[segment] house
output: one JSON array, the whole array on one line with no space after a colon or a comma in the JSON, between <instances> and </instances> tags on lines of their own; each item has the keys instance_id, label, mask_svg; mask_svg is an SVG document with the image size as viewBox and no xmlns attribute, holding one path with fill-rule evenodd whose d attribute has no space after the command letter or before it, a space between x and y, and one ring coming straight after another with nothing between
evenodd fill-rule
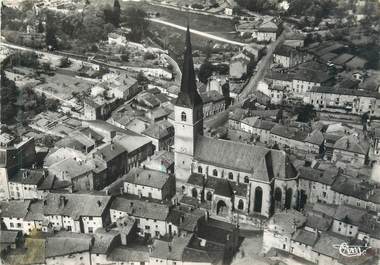
<instances>
[{"instance_id":1,"label":"house","mask_svg":"<svg viewBox=\"0 0 380 265\"><path fill-rule=\"evenodd\" d=\"M108 262L107 258L108 258L112 250L119 246L120 246L121 242L120 236L120 232L116 230L108 230L110 231L100 228L94 231L96 232L93 235L93 242L91 250L91 263L94 264L103 264Z\"/></svg>"},{"instance_id":2,"label":"house","mask_svg":"<svg viewBox=\"0 0 380 265\"><path fill-rule=\"evenodd\" d=\"M18 169L30 167L35 161L36 157L35 142L33 137L24 137L20 139L17 139L10 135L2 133L0 135L0 168L4 169L0 177L0 198L5 199L9 199L10 197L8 186L8 174L14 174Z\"/></svg>"},{"instance_id":3,"label":"house","mask_svg":"<svg viewBox=\"0 0 380 265\"><path fill-rule=\"evenodd\" d=\"M7 255L1 257L5 264L18 264L22 265L37 264L41 265L46 264L45 246L46 240L39 238L26 238L23 248L24 251L15 250L18 252Z\"/></svg>"},{"instance_id":4,"label":"house","mask_svg":"<svg viewBox=\"0 0 380 265\"><path fill-rule=\"evenodd\" d=\"M328 83L332 78L330 75L325 72L317 70L313 70L304 68L299 68L296 72L293 77L292 82L292 90L294 95L298 97L302 97L302 98L306 96L308 91L309 91L314 87L319 87L328 84Z\"/></svg>"},{"instance_id":5,"label":"house","mask_svg":"<svg viewBox=\"0 0 380 265\"><path fill-rule=\"evenodd\" d=\"M306 202L306 198L308 203L328 203L330 204L334 203L334 196L335 194L331 187L338 175L338 169L334 168L330 168L326 170L322 170L314 168L302 167L299 170L299 182L300 202L300 206L302 209Z\"/></svg>"},{"instance_id":6,"label":"house","mask_svg":"<svg viewBox=\"0 0 380 265\"><path fill-rule=\"evenodd\" d=\"M139 168L133 168L127 175L123 177L124 182L124 186L123 193L135 195L140 197L151 198L159 200L170 200L175 193L175 177L172 175L158 171Z\"/></svg>"},{"instance_id":7,"label":"house","mask_svg":"<svg viewBox=\"0 0 380 265\"><path fill-rule=\"evenodd\" d=\"M113 83L109 84L109 92L112 98L113 97L120 99L126 100L131 98L136 95L139 89L138 86L137 80L129 76L125 76L127 77L121 79L117 84L115 80L114 79Z\"/></svg>"},{"instance_id":8,"label":"house","mask_svg":"<svg viewBox=\"0 0 380 265\"><path fill-rule=\"evenodd\" d=\"M1 249L6 248L14 249L18 248L22 246L24 242L24 238L22 232L18 231L6 230L2 230L0 236L0 243Z\"/></svg>"},{"instance_id":9,"label":"house","mask_svg":"<svg viewBox=\"0 0 380 265\"><path fill-rule=\"evenodd\" d=\"M148 169L156 170L167 173L171 174L174 173L174 154L173 152L165 151L158 151L150 157L149 156L148 160L142 163L142 166Z\"/></svg>"},{"instance_id":10,"label":"house","mask_svg":"<svg viewBox=\"0 0 380 265\"><path fill-rule=\"evenodd\" d=\"M307 260L311 262L314 262L313 248L316 243L318 239L318 234L314 232L312 232L302 229L297 229L297 231L293 234L290 242L291 246L290 249L290 253L297 256Z\"/></svg>"},{"instance_id":11,"label":"house","mask_svg":"<svg viewBox=\"0 0 380 265\"><path fill-rule=\"evenodd\" d=\"M276 48L273 54L273 64L279 65L285 68L291 68L312 59L312 56L301 50L289 46L283 45L277 47Z\"/></svg>"},{"instance_id":12,"label":"house","mask_svg":"<svg viewBox=\"0 0 380 265\"><path fill-rule=\"evenodd\" d=\"M320 87L314 87L307 92L304 100L308 103L313 105L317 110L323 110L333 112L350 113L358 115L361 115L368 112L372 115L376 116L380 116L380 108L378 107L380 100L380 94L376 92L341 88L326 86Z\"/></svg>"},{"instance_id":13,"label":"house","mask_svg":"<svg viewBox=\"0 0 380 265\"><path fill-rule=\"evenodd\" d=\"M151 125L142 132L142 134L148 137L152 142L152 143L155 147L155 151L168 150L170 150L170 148L174 143L174 127L169 121L165 120L161 120Z\"/></svg>"},{"instance_id":14,"label":"house","mask_svg":"<svg viewBox=\"0 0 380 265\"><path fill-rule=\"evenodd\" d=\"M89 235L83 234L79 234L67 232L60 232L55 235L46 239L46 250L45 255L46 261L46 265L65 264L76 264L91 265L91 257L90 252L92 243L92 239Z\"/></svg>"},{"instance_id":15,"label":"house","mask_svg":"<svg viewBox=\"0 0 380 265\"><path fill-rule=\"evenodd\" d=\"M247 74L248 66L250 62L250 57L249 57L243 53L239 53L231 58L230 64L229 67L229 74L230 78L236 79L240 79L245 75Z\"/></svg>"},{"instance_id":16,"label":"house","mask_svg":"<svg viewBox=\"0 0 380 265\"><path fill-rule=\"evenodd\" d=\"M2 223L6 228L8 230L14 230L23 231L24 218L25 218L28 212L30 204L30 200L23 201L19 201L11 200L13 201L5 202L0 202L0 210L1 210L0 214L2 222Z\"/></svg>"},{"instance_id":17,"label":"house","mask_svg":"<svg viewBox=\"0 0 380 265\"><path fill-rule=\"evenodd\" d=\"M113 201L111 205L110 210L111 222L116 222L121 218L128 216L133 217L136 219L138 229L141 236L145 236L146 238L150 238L154 237L159 238L165 235L169 232L169 228L167 226L166 220L169 213L169 206L165 204L158 203L147 201L140 200L136 199L129 199L121 197L116 197Z\"/></svg>"},{"instance_id":18,"label":"house","mask_svg":"<svg viewBox=\"0 0 380 265\"><path fill-rule=\"evenodd\" d=\"M44 203L44 215L48 218L50 226L55 230L59 230L63 229L68 231L72 231L76 233L81 233L92 234L96 229L104 227L110 223L109 210L111 200L111 196L79 193L50 193L47 197Z\"/></svg>"},{"instance_id":19,"label":"house","mask_svg":"<svg viewBox=\"0 0 380 265\"><path fill-rule=\"evenodd\" d=\"M342 137L335 142L334 147L333 155L331 160L334 162L343 162L354 165L364 165L368 157L369 148L369 144L367 140L363 136L355 135L348 135Z\"/></svg>"},{"instance_id":20,"label":"house","mask_svg":"<svg viewBox=\"0 0 380 265\"><path fill-rule=\"evenodd\" d=\"M247 117L241 121L241 128L242 130L252 134L258 136L258 141L259 141L266 144L270 142L270 136L271 138L270 132L272 128L277 124L271 121L262 119L258 117Z\"/></svg>"},{"instance_id":21,"label":"house","mask_svg":"<svg viewBox=\"0 0 380 265\"><path fill-rule=\"evenodd\" d=\"M306 217L301 213L294 210L289 211L285 211L279 212L275 214L271 217L267 226L264 230L263 239L263 252L266 253L272 248L283 250L290 253L291 247L291 240L294 236L296 230L304 225L306 221Z\"/></svg>"},{"instance_id":22,"label":"house","mask_svg":"<svg viewBox=\"0 0 380 265\"><path fill-rule=\"evenodd\" d=\"M34 199L41 199L42 195L38 188L38 187L43 181L46 176L46 171L38 169L22 169L17 172L15 176L11 177L9 180L9 190L10 198L13 199L29 200Z\"/></svg>"},{"instance_id":23,"label":"house","mask_svg":"<svg viewBox=\"0 0 380 265\"><path fill-rule=\"evenodd\" d=\"M220 93L219 92L214 90L211 90L200 94L201 97L203 102L203 110L204 118L214 115L225 110L226 105L226 101L224 96Z\"/></svg>"},{"instance_id":24,"label":"house","mask_svg":"<svg viewBox=\"0 0 380 265\"><path fill-rule=\"evenodd\" d=\"M252 38L257 40L259 42L271 42L276 40L277 39L277 35L279 32L279 26L273 21L266 21L261 24L254 30L252 34Z\"/></svg>"},{"instance_id":25,"label":"house","mask_svg":"<svg viewBox=\"0 0 380 265\"><path fill-rule=\"evenodd\" d=\"M23 233L27 235L33 234L34 233L38 231L42 231L45 223L47 221L44 215L43 209L43 205L44 205L42 200L38 200L36 201L32 201L29 206L28 212L24 218L23 221Z\"/></svg>"},{"instance_id":26,"label":"house","mask_svg":"<svg viewBox=\"0 0 380 265\"><path fill-rule=\"evenodd\" d=\"M142 264L149 264L149 251L147 247L142 247L136 246L138 247L126 247L128 248L117 247L111 250L107 258L107 263L105 264L125 265Z\"/></svg>"},{"instance_id":27,"label":"house","mask_svg":"<svg viewBox=\"0 0 380 265\"><path fill-rule=\"evenodd\" d=\"M84 110L83 114L84 119L89 120L96 120L98 119L103 120L107 119L110 114L112 110L111 105L100 96L93 98L86 98L84 101Z\"/></svg>"},{"instance_id":28,"label":"house","mask_svg":"<svg viewBox=\"0 0 380 265\"><path fill-rule=\"evenodd\" d=\"M346 205L338 205L334 216L334 220L332 226L331 231L335 233L343 235L343 236L355 238L358 233L360 224L364 221L364 217L368 217L366 209L359 208L352 206Z\"/></svg>"},{"instance_id":29,"label":"house","mask_svg":"<svg viewBox=\"0 0 380 265\"><path fill-rule=\"evenodd\" d=\"M111 45L115 45L113 44L120 45L126 45L127 42L126 37L121 35L114 32L112 32L108 34L108 44Z\"/></svg>"}]
</instances>

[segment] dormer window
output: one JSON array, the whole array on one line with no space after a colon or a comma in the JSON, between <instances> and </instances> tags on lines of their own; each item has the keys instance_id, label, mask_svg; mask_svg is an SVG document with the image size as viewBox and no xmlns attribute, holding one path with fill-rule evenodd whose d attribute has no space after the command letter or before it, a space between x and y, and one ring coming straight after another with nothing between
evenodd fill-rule
<instances>
[{"instance_id":1,"label":"dormer window","mask_svg":"<svg viewBox=\"0 0 380 265\"><path fill-rule=\"evenodd\" d=\"M187 113L183 112L181 114L181 121L186 121L186 114Z\"/></svg>"}]
</instances>

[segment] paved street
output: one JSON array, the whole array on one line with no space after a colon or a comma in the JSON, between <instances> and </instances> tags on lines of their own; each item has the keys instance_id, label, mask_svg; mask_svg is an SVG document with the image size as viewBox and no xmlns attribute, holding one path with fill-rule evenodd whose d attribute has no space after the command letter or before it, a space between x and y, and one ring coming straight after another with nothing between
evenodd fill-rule
<instances>
[{"instance_id":1,"label":"paved street","mask_svg":"<svg viewBox=\"0 0 380 265\"><path fill-rule=\"evenodd\" d=\"M228 40L228 39L213 35L209 33L204 32L192 29L190 29L190 32L197 35L201 36L218 41L230 44L239 46L243 46L248 45L245 43L238 42L236 41ZM158 23L175 28L185 31L186 31L186 27L175 24L170 22L165 21L158 19L150 18L148 19L152 22Z\"/></svg>"}]
</instances>

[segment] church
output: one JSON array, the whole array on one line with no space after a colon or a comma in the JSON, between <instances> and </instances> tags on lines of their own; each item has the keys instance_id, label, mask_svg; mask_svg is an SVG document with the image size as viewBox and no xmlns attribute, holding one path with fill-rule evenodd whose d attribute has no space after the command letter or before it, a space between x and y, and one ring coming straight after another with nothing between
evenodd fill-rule
<instances>
[{"instance_id":1,"label":"church","mask_svg":"<svg viewBox=\"0 0 380 265\"><path fill-rule=\"evenodd\" d=\"M174 107L175 137L174 145L175 159L175 171L177 184L186 196L196 198L202 205L206 205L210 215L230 222L237 216L259 216L268 217L272 215L276 209L292 208L297 206L297 182L298 174L285 152L252 145L211 138L203 136L203 103L197 89L193 62L189 28L186 34L186 45L180 92Z\"/></svg>"}]
</instances>

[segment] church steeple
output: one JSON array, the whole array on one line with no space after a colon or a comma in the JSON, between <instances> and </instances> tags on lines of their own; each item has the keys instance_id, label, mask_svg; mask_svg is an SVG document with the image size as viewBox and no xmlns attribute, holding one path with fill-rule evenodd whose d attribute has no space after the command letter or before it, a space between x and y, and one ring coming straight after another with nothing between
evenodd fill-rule
<instances>
[{"instance_id":1,"label":"church steeple","mask_svg":"<svg viewBox=\"0 0 380 265\"><path fill-rule=\"evenodd\" d=\"M198 105L202 104L202 100L197 90L195 74L193 61L192 54L192 50L190 38L190 32L188 24L186 35L186 48L184 58L182 76L180 92L177 99L176 104L178 106L188 107L191 108Z\"/></svg>"}]
</instances>

